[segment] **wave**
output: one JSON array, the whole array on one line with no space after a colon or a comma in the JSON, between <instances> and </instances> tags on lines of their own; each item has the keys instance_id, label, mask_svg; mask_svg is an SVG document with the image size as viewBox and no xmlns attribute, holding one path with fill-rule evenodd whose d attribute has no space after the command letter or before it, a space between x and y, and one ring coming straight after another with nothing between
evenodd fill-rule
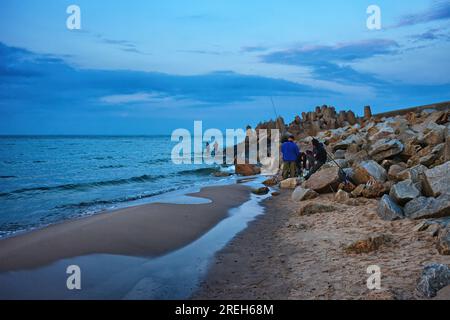
<instances>
[{"instance_id":1,"label":"wave","mask_svg":"<svg viewBox=\"0 0 450 320\"><path fill-rule=\"evenodd\" d=\"M131 196L120 198L108 200L95 200L82 202L74 204L66 204L55 207L56 209L79 208L83 208L97 206L105 206L114 204L134 201L148 198L163 194L169 192L175 191L180 189L182 187L173 187L175 188L170 188L163 190L158 191L151 193L134 196Z\"/></svg>"},{"instance_id":2,"label":"wave","mask_svg":"<svg viewBox=\"0 0 450 320\"><path fill-rule=\"evenodd\" d=\"M178 172L178 175L198 175L202 176L212 175L217 172L220 172L220 168L218 167L213 167L211 168L201 168L189 170L186 170Z\"/></svg>"},{"instance_id":3,"label":"wave","mask_svg":"<svg viewBox=\"0 0 450 320\"><path fill-rule=\"evenodd\" d=\"M34 192L62 191L69 190L86 190L106 186L111 186L128 184L133 183L142 183L151 181L155 181L167 177L163 175L144 175L128 178L102 181L82 183L70 184L51 186L42 186L29 188L25 188L12 191L5 193L0 193L0 197L3 197L15 194Z\"/></svg>"}]
</instances>

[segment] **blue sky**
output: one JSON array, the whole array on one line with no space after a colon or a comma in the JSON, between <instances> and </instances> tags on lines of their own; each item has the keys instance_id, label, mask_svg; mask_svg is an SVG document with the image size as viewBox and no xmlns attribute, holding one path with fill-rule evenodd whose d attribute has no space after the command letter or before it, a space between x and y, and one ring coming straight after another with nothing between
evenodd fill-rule
<instances>
[{"instance_id":1,"label":"blue sky","mask_svg":"<svg viewBox=\"0 0 450 320\"><path fill-rule=\"evenodd\" d=\"M375 112L450 100L450 0L372 1L359 0L351 1L322 0L308 1L199 0L179 1L113 0L109 1L75 0L68 1L2 0L0 7L0 134L151 134L168 133L177 128L192 128L194 120L203 120L205 128L236 128L274 117L270 96L274 99L279 113L291 122L295 115L319 105L327 104L361 113L364 105L371 105ZM67 30L66 25L66 7L76 3L81 9L81 30ZM373 3L381 8L382 30L368 30L366 8Z\"/></svg>"}]
</instances>

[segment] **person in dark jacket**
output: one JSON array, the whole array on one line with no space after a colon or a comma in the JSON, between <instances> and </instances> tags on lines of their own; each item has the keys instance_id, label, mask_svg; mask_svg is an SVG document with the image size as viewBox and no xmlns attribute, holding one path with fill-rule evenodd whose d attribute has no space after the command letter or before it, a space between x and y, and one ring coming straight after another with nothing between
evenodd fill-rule
<instances>
[{"instance_id":1,"label":"person in dark jacket","mask_svg":"<svg viewBox=\"0 0 450 320\"><path fill-rule=\"evenodd\" d=\"M287 141L282 144L281 150L283 158L283 169L282 174L284 179L291 178L295 178L297 175L296 162L300 154L300 150L294 141L296 137L290 136Z\"/></svg>"},{"instance_id":2,"label":"person in dark jacket","mask_svg":"<svg viewBox=\"0 0 450 320\"><path fill-rule=\"evenodd\" d=\"M327 152L323 144L318 141L317 139L313 139L312 141L313 147L313 152L315 160L315 163L308 174L305 178L307 180L324 165L327 161L328 157Z\"/></svg>"}]
</instances>

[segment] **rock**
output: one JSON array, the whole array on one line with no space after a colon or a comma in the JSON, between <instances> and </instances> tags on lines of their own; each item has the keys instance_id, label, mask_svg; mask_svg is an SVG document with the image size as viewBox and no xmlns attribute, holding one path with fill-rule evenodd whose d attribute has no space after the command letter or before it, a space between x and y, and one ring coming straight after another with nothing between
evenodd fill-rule
<instances>
[{"instance_id":1,"label":"rock","mask_svg":"<svg viewBox=\"0 0 450 320\"><path fill-rule=\"evenodd\" d=\"M445 137L445 133L446 127L444 126L433 123L430 123L427 127L425 131L425 135L423 139L426 144L429 145L434 146L444 142Z\"/></svg>"},{"instance_id":2,"label":"rock","mask_svg":"<svg viewBox=\"0 0 450 320\"><path fill-rule=\"evenodd\" d=\"M356 186L352 183L350 182L346 182L348 183L340 183L338 187L338 190L342 190L348 193L350 193L355 190Z\"/></svg>"},{"instance_id":3,"label":"rock","mask_svg":"<svg viewBox=\"0 0 450 320\"><path fill-rule=\"evenodd\" d=\"M318 197L319 195L318 193L313 190L304 188L300 186L296 188L292 194L291 199L296 202L299 202L313 199Z\"/></svg>"},{"instance_id":4,"label":"rock","mask_svg":"<svg viewBox=\"0 0 450 320\"><path fill-rule=\"evenodd\" d=\"M323 165L322 169L324 169L332 167L339 167L343 169L348 167L348 161L344 159L335 159L334 161L330 161Z\"/></svg>"},{"instance_id":5,"label":"rock","mask_svg":"<svg viewBox=\"0 0 450 320\"><path fill-rule=\"evenodd\" d=\"M371 107L369 106L365 106L364 109L364 120L370 120L372 118L372 114Z\"/></svg>"},{"instance_id":6,"label":"rock","mask_svg":"<svg viewBox=\"0 0 450 320\"><path fill-rule=\"evenodd\" d=\"M355 152L350 152L349 149L351 148L349 148L346 153L345 158L350 164L357 163L367 160L371 159L370 158L367 152L368 151L363 150Z\"/></svg>"},{"instance_id":7,"label":"rock","mask_svg":"<svg viewBox=\"0 0 450 320\"><path fill-rule=\"evenodd\" d=\"M345 157L346 151L344 150L337 150L334 154L334 158L337 159L345 159Z\"/></svg>"},{"instance_id":8,"label":"rock","mask_svg":"<svg viewBox=\"0 0 450 320\"><path fill-rule=\"evenodd\" d=\"M418 165L411 168L406 169L398 174L397 178L402 181L407 179L411 180L415 183L421 182L421 178L422 174L429 169L423 165Z\"/></svg>"},{"instance_id":9,"label":"rock","mask_svg":"<svg viewBox=\"0 0 450 320\"><path fill-rule=\"evenodd\" d=\"M370 147L369 152L369 156L371 156L373 160L377 161L381 161L387 158L400 154L404 150L404 146L399 140L395 139L382 139L377 141Z\"/></svg>"},{"instance_id":10,"label":"rock","mask_svg":"<svg viewBox=\"0 0 450 320\"><path fill-rule=\"evenodd\" d=\"M374 178L378 182L384 183L387 178L387 174L385 169L380 165L376 162L372 160L368 160L360 163L361 164L356 165L354 169L353 174L350 178L354 181L356 185L365 184Z\"/></svg>"},{"instance_id":11,"label":"rock","mask_svg":"<svg viewBox=\"0 0 450 320\"><path fill-rule=\"evenodd\" d=\"M377 250L383 245L388 243L392 241L392 236L382 234L384 235L375 235L363 240L356 241L356 242L346 247L345 252L348 254L356 254L369 253Z\"/></svg>"},{"instance_id":12,"label":"rock","mask_svg":"<svg viewBox=\"0 0 450 320\"><path fill-rule=\"evenodd\" d=\"M345 204L350 198L350 197L349 193L348 193L343 190L339 190L335 195L335 196L334 200L339 203Z\"/></svg>"},{"instance_id":13,"label":"rock","mask_svg":"<svg viewBox=\"0 0 450 320\"><path fill-rule=\"evenodd\" d=\"M266 186L274 186L278 184L278 181L276 177L271 177L273 178L270 178L264 181L263 184Z\"/></svg>"},{"instance_id":14,"label":"rock","mask_svg":"<svg viewBox=\"0 0 450 320\"><path fill-rule=\"evenodd\" d=\"M440 231L438 239L437 248L438 250L441 255L450 255L450 226L448 226L444 229Z\"/></svg>"},{"instance_id":15,"label":"rock","mask_svg":"<svg viewBox=\"0 0 450 320\"><path fill-rule=\"evenodd\" d=\"M423 221L419 223L413 228L413 231L418 232L422 232L426 230L429 226L430 225L428 221Z\"/></svg>"},{"instance_id":16,"label":"rock","mask_svg":"<svg viewBox=\"0 0 450 320\"><path fill-rule=\"evenodd\" d=\"M432 237L437 237L439 234L440 228L441 230L441 225L438 223L433 223L429 225L426 231L426 233Z\"/></svg>"},{"instance_id":17,"label":"rock","mask_svg":"<svg viewBox=\"0 0 450 320\"><path fill-rule=\"evenodd\" d=\"M402 162L402 163L395 164L391 166L390 167L388 173L388 177L390 180L397 181L401 181L405 179L401 179L400 174L400 173L406 170L407 169L407 165L406 164Z\"/></svg>"},{"instance_id":18,"label":"rock","mask_svg":"<svg viewBox=\"0 0 450 320\"><path fill-rule=\"evenodd\" d=\"M364 141L364 140L361 136L357 134L352 134L354 135L351 135L345 139L339 142L333 146L333 152L335 152L338 150L344 150L349 149L347 148L351 145L357 144L356 145L362 144Z\"/></svg>"},{"instance_id":19,"label":"rock","mask_svg":"<svg viewBox=\"0 0 450 320\"><path fill-rule=\"evenodd\" d=\"M403 206L408 202L420 196L421 194L419 190L417 189L412 181L413 180L407 180L403 181L396 184L392 187L390 191L390 195L398 204Z\"/></svg>"},{"instance_id":20,"label":"rock","mask_svg":"<svg viewBox=\"0 0 450 320\"><path fill-rule=\"evenodd\" d=\"M360 184L362 185L358 185L351 193L353 197L361 197L362 195L362 193L365 188L365 184Z\"/></svg>"},{"instance_id":21,"label":"rock","mask_svg":"<svg viewBox=\"0 0 450 320\"><path fill-rule=\"evenodd\" d=\"M369 199L375 198L379 198L380 197L386 193L386 189L384 185L384 184L375 181L373 182L368 182L362 192L362 196Z\"/></svg>"},{"instance_id":22,"label":"rock","mask_svg":"<svg viewBox=\"0 0 450 320\"><path fill-rule=\"evenodd\" d=\"M450 193L450 162L446 162L445 164L426 170L423 174L423 190L425 195L432 197L436 197L444 193Z\"/></svg>"},{"instance_id":23,"label":"rock","mask_svg":"<svg viewBox=\"0 0 450 320\"><path fill-rule=\"evenodd\" d=\"M213 175L216 177L227 177L232 175L232 174L228 172L218 171L220 172L215 172Z\"/></svg>"},{"instance_id":24,"label":"rock","mask_svg":"<svg viewBox=\"0 0 450 320\"><path fill-rule=\"evenodd\" d=\"M339 175L340 169L337 167L329 167L331 168L322 169L314 174L306 181L305 186L306 188L311 189L319 193L323 193L332 192L337 189L339 184L341 180L340 173Z\"/></svg>"},{"instance_id":25,"label":"rock","mask_svg":"<svg viewBox=\"0 0 450 320\"><path fill-rule=\"evenodd\" d=\"M254 165L248 164L236 164L235 169L235 173L244 176L251 176L259 174L261 172L260 168Z\"/></svg>"},{"instance_id":26,"label":"rock","mask_svg":"<svg viewBox=\"0 0 450 320\"><path fill-rule=\"evenodd\" d=\"M444 157L444 161L450 161L450 132L449 127L447 127L445 136L446 136L445 140Z\"/></svg>"},{"instance_id":27,"label":"rock","mask_svg":"<svg viewBox=\"0 0 450 320\"><path fill-rule=\"evenodd\" d=\"M418 219L439 218L444 217L450 215L450 195L444 194L437 198L427 197L422 196L414 199L408 202L405 206L404 211L405 217L412 219Z\"/></svg>"},{"instance_id":28,"label":"rock","mask_svg":"<svg viewBox=\"0 0 450 320\"><path fill-rule=\"evenodd\" d=\"M270 191L271 190L267 187L262 187L258 188L252 189L252 193L258 195L265 195L269 193Z\"/></svg>"},{"instance_id":29,"label":"rock","mask_svg":"<svg viewBox=\"0 0 450 320\"><path fill-rule=\"evenodd\" d=\"M381 219L391 221L401 219L405 218L404 217L404 213L402 208L397 204L395 202L390 196L386 195L384 195L381 200L380 200L378 205L377 212L378 215Z\"/></svg>"},{"instance_id":30,"label":"rock","mask_svg":"<svg viewBox=\"0 0 450 320\"><path fill-rule=\"evenodd\" d=\"M297 186L298 182L297 178L288 178L290 179L286 179L282 181L281 180L280 187L283 189L295 189Z\"/></svg>"},{"instance_id":31,"label":"rock","mask_svg":"<svg viewBox=\"0 0 450 320\"><path fill-rule=\"evenodd\" d=\"M447 265L441 264L428 264L423 270L421 276L418 281L416 289L420 295L430 298L436 296L437 292L446 286L450 285L450 269Z\"/></svg>"},{"instance_id":32,"label":"rock","mask_svg":"<svg viewBox=\"0 0 450 320\"><path fill-rule=\"evenodd\" d=\"M301 206L298 212L301 215L311 215L319 213L323 213L330 212L338 210L338 208L332 205L316 203L314 202L310 202L305 205Z\"/></svg>"},{"instance_id":33,"label":"rock","mask_svg":"<svg viewBox=\"0 0 450 320\"><path fill-rule=\"evenodd\" d=\"M275 197L280 195L282 193L278 192L272 192L271 195Z\"/></svg>"}]
</instances>

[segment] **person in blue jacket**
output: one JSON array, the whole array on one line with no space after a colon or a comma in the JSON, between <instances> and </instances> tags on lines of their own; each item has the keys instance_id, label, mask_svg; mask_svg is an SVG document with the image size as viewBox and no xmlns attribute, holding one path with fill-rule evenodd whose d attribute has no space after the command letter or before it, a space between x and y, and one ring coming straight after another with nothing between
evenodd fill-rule
<instances>
[{"instance_id":1,"label":"person in blue jacket","mask_svg":"<svg viewBox=\"0 0 450 320\"><path fill-rule=\"evenodd\" d=\"M291 135L286 142L283 143L281 149L283 161L283 167L282 174L284 179L291 178L295 178L297 175L296 162L300 154L300 151L298 147L295 142L295 137Z\"/></svg>"}]
</instances>

